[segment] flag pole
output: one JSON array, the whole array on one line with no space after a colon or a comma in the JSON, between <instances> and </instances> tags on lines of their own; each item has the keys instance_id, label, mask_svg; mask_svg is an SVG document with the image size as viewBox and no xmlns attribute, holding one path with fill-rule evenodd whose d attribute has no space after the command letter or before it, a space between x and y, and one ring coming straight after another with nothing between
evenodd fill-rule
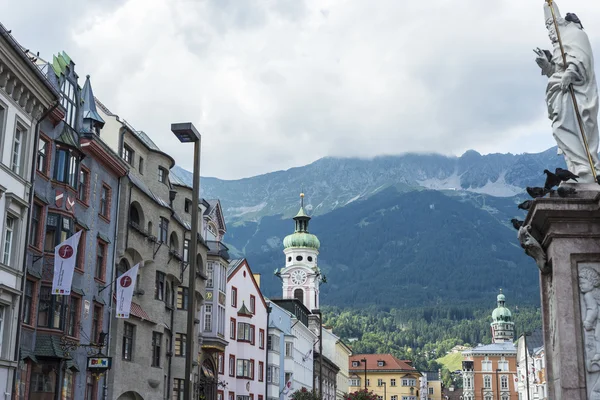
<instances>
[{"instance_id":1,"label":"flag pole","mask_svg":"<svg viewBox=\"0 0 600 400\"><path fill-rule=\"evenodd\" d=\"M595 182L599 183L594 164L591 156L582 118L578 107L578 103L576 98L574 89L572 84L570 84L569 89L575 110L577 120L581 134L582 139L586 153ZM550 8L557 37L563 60L565 71L567 67L567 59L560 32L553 4L553 0L546 0L546 1Z\"/></svg>"}]
</instances>

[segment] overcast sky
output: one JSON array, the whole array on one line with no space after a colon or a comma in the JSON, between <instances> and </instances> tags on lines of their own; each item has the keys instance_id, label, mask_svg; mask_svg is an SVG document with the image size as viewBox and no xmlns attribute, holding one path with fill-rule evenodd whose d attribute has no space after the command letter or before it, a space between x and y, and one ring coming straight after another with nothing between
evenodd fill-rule
<instances>
[{"instance_id":1,"label":"overcast sky","mask_svg":"<svg viewBox=\"0 0 600 400\"><path fill-rule=\"evenodd\" d=\"M170 132L170 122L192 121L203 134L202 175L231 179L307 164L324 156L371 156L416 151L459 155L469 148L482 152L538 152L555 145L545 113L544 93L546 81L534 61L533 47L551 48L544 25L543 0L427 0L61 0L0 1L1 21L21 43L46 59L63 49L73 58L81 78L90 73L95 94L109 109L147 133L184 168L191 168L191 148L177 143ZM588 0L564 0L558 3L562 13L577 12L599 55L600 38L600 3Z\"/></svg>"}]
</instances>

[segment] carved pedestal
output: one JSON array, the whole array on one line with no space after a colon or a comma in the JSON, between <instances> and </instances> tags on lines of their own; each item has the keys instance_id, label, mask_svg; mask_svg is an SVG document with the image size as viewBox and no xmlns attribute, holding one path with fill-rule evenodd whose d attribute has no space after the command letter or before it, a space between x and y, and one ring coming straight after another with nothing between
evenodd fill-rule
<instances>
[{"instance_id":1,"label":"carved pedestal","mask_svg":"<svg viewBox=\"0 0 600 400\"><path fill-rule=\"evenodd\" d=\"M536 200L519 232L519 238L528 255L535 258L540 268L540 280L549 398L555 400L569 400L600 399L600 192L590 190L565 198L554 196ZM593 190L600 190L599 186L594 186Z\"/></svg>"}]
</instances>

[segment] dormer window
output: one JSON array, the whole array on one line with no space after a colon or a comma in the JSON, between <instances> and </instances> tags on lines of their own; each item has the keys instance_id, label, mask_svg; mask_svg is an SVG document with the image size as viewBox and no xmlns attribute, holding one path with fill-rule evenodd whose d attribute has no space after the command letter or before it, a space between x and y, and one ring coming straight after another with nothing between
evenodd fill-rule
<instances>
[{"instance_id":1,"label":"dormer window","mask_svg":"<svg viewBox=\"0 0 600 400\"><path fill-rule=\"evenodd\" d=\"M166 168L160 167L158 169L158 181L166 184L167 174Z\"/></svg>"},{"instance_id":2,"label":"dormer window","mask_svg":"<svg viewBox=\"0 0 600 400\"><path fill-rule=\"evenodd\" d=\"M353 367L357 367L359 366L359 362L357 361L353 361L352 364Z\"/></svg>"},{"instance_id":3,"label":"dormer window","mask_svg":"<svg viewBox=\"0 0 600 400\"><path fill-rule=\"evenodd\" d=\"M386 364L384 363L386 362L379 360L377 365L379 366L377 367L382 367Z\"/></svg>"}]
</instances>

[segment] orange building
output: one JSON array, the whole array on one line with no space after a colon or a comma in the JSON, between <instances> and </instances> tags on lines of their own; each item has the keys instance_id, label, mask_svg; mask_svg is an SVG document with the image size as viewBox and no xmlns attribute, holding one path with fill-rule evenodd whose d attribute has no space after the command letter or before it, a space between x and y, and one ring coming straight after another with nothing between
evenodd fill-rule
<instances>
[{"instance_id":1,"label":"orange building","mask_svg":"<svg viewBox=\"0 0 600 400\"><path fill-rule=\"evenodd\" d=\"M505 306L505 295L501 293L497 297L497 308L493 311L491 327L493 338L493 343L488 345L482 345L463 352L463 400L515 400L519 398L514 378L517 373L517 349L513 343L514 333L514 324L511 313Z\"/></svg>"}]
</instances>

